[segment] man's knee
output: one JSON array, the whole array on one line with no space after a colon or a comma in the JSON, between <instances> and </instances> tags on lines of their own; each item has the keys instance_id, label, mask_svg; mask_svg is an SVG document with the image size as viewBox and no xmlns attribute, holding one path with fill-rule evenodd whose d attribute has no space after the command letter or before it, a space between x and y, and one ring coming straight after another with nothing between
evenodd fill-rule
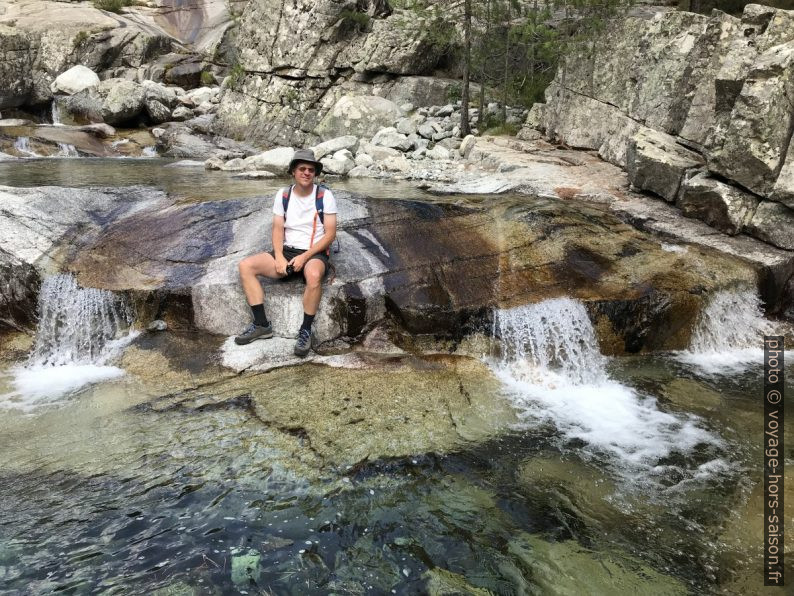
<instances>
[{"instance_id":1,"label":"man's knee","mask_svg":"<svg viewBox=\"0 0 794 596\"><path fill-rule=\"evenodd\" d=\"M244 259L238 263L238 272L241 277L249 275L253 273L253 268L250 257Z\"/></svg>"},{"instance_id":2,"label":"man's knee","mask_svg":"<svg viewBox=\"0 0 794 596\"><path fill-rule=\"evenodd\" d=\"M310 267L306 267L304 274L307 286L314 289L320 287L324 272L324 268L320 262L319 266L314 264Z\"/></svg>"}]
</instances>

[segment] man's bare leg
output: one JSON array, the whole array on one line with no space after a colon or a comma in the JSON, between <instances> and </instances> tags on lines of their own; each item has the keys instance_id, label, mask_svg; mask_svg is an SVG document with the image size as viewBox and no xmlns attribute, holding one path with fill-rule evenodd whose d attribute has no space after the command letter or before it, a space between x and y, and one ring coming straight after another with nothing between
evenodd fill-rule
<instances>
[{"instance_id":1,"label":"man's bare leg","mask_svg":"<svg viewBox=\"0 0 794 596\"><path fill-rule=\"evenodd\" d=\"M311 327L319 306L322 294L322 281L325 271L325 264L320 259L312 259L305 264L304 269L304 274L306 285L303 297L304 315L302 324L298 334L298 339L294 351L295 354L300 357L305 357L311 348Z\"/></svg>"},{"instance_id":2,"label":"man's bare leg","mask_svg":"<svg viewBox=\"0 0 794 596\"><path fill-rule=\"evenodd\" d=\"M268 253L261 253L248 257L239 263L238 268L242 286L253 315L254 321L244 332L235 337L235 343L242 346L260 338L264 339L272 337L272 328L267 319L264 308L264 292L258 279L258 275L269 277L280 277L276 271L275 259Z\"/></svg>"},{"instance_id":3,"label":"man's bare leg","mask_svg":"<svg viewBox=\"0 0 794 596\"><path fill-rule=\"evenodd\" d=\"M260 304L264 303L264 292L257 276L260 275L271 278L277 278L281 277L276 272L275 259L268 253L261 253L247 257L238 264L241 283L249 306Z\"/></svg>"},{"instance_id":4,"label":"man's bare leg","mask_svg":"<svg viewBox=\"0 0 794 596\"><path fill-rule=\"evenodd\" d=\"M304 267L304 275L306 282L306 286L303 297L303 302L304 312L309 315L316 315L320 302L322 294L322 281L325 271L325 265L323 261L319 259L311 259Z\"/></svg>"}]
</instances>

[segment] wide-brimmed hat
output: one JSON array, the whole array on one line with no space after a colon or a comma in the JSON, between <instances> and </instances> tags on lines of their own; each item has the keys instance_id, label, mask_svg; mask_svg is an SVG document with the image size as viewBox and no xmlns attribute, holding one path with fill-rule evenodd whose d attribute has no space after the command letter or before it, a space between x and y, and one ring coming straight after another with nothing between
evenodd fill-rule
<instances>
[{"instance_id":1,"label":"wide-brimmed hat","mask_svg":"<svg viewBox=\"0 0 794 596\"><path fill-rule=\"evenodd\" d=\"M322 163L316 160L313 151L309 149L300 149L295 152L293 157L289 164L288 173L292 174L293 170L297 163L302 162L313 164L316 169L315 174L318 175L322 172L323 167Z\"/></svg>"}]
</instances>

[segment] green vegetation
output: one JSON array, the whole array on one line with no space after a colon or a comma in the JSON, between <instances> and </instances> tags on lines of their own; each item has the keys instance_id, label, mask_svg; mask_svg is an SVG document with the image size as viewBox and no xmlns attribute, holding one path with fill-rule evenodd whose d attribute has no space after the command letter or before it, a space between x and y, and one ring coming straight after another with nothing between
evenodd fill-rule
<instances>
[{"instance_id":1,"label":"green vegetation","mask_svg":"<svg viewBox=\"0 0 794 596\"><path fill-rule=\"evenodd\" d=\"M228 74L229 79L228 86L233 87L238 83L245 74L245 71L241 64L235 63L230 70Z\"/></svg>"},{"instance_id":2,"label":"green vegetation","mask_svg":"<svg viewBox=\"0 0 794 596\"><path fill-rule=\"evenodd\" d=\"M486 135L497 136L514 136L518 133L521 128L521 125L510 123L506 123L490 128L486 128L482 134Z\"/></svg>"},{"instance_id":3,"label":"green vegetation","mask_svg":"<svg viewBox=\"0 0 794 596\"><path fill-rule=\"evenodd\" d=\"M210 72L205 70L201 72L200 79L202 85L207 86L212 86L216 84L216 80L214 75Z\"/></svg>"},{"instance_id":4,"label":"green vegetation","mask_svg":"<svg viewBox=\"0 0 794 596\"><path fill-rule=\"evenodd\" d=\"M77 33L73 39L73 46L76 47L80 46L83 43L91 36L87 31L82 30Z\"/></svg>"},{"instance_id":5,"label":"green vegetation","mask_svg":"<svg viewBox=\"0 0 794 596\"><path fill-rule=\"evenodd\" d=\"M444 49L452 65L460 65L462 82L460 96L463 112L462 127L472 101L479 106L478 129L509 129L505 125L507 105L521 105L527 107L543 99L544 92L567 55L574 52L580 54L603 30L608 20L628 9L634 0L408 0L392 0L391 5L406 12L403 27L415 30L417 22L421 24L422 34L429 43ZM495 100L501 107L500 123L485 123L484 105ZM469 97L469 85L471 81L479 83L480 91L476 98Z\"/></svg>"},{"instance_id":6,"label":"green vegetation","mask_svg":"<svg viewBox=\"0 0 794 596\"><path fill-rule=\"evenodd\" d=\"M371 19L368 14L354 10L344 10L340 13L340 17L342 24L342 28L348 30L355 30L361 32L366 31Z\"/></svg>"},{"instance_id":7,"label":"green vegetation","mask_svg":"<svg viewBox=\"0 0 794 596\"><path fill-rule=\"evenodd\" d=\"M446 93L448 101L452 102L456 102L462 98L462 87L459 85L452 85L447 89L447 93Z\"/></svg>"},{"instance_id":8,"label":"green vegetation","mask_svg":"<svg viewBox=\"0 0 794 596\"><path fill-rule=\"evenodd\" d=\"M122 8L127 7L133 4L133 0L92 0L94 6L99 9L115 13L120 13Z\"/></svg>"}]
</instances>

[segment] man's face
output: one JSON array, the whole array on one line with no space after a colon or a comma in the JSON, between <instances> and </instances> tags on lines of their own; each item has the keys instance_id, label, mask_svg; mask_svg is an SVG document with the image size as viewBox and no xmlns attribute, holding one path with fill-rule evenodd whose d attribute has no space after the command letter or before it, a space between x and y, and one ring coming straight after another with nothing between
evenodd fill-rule
<instances>
[{"instance_id":1,"label":"man's face","mask_svg":"<svg viewBox=\"0 0 794 596\"><path fill-rule=\"evenodd\" d=\"M316 169L314 165L303 162L299 162L293 169L293 176L298 184L307 185L313 182Z\"/></svg>"}]
</instances>

